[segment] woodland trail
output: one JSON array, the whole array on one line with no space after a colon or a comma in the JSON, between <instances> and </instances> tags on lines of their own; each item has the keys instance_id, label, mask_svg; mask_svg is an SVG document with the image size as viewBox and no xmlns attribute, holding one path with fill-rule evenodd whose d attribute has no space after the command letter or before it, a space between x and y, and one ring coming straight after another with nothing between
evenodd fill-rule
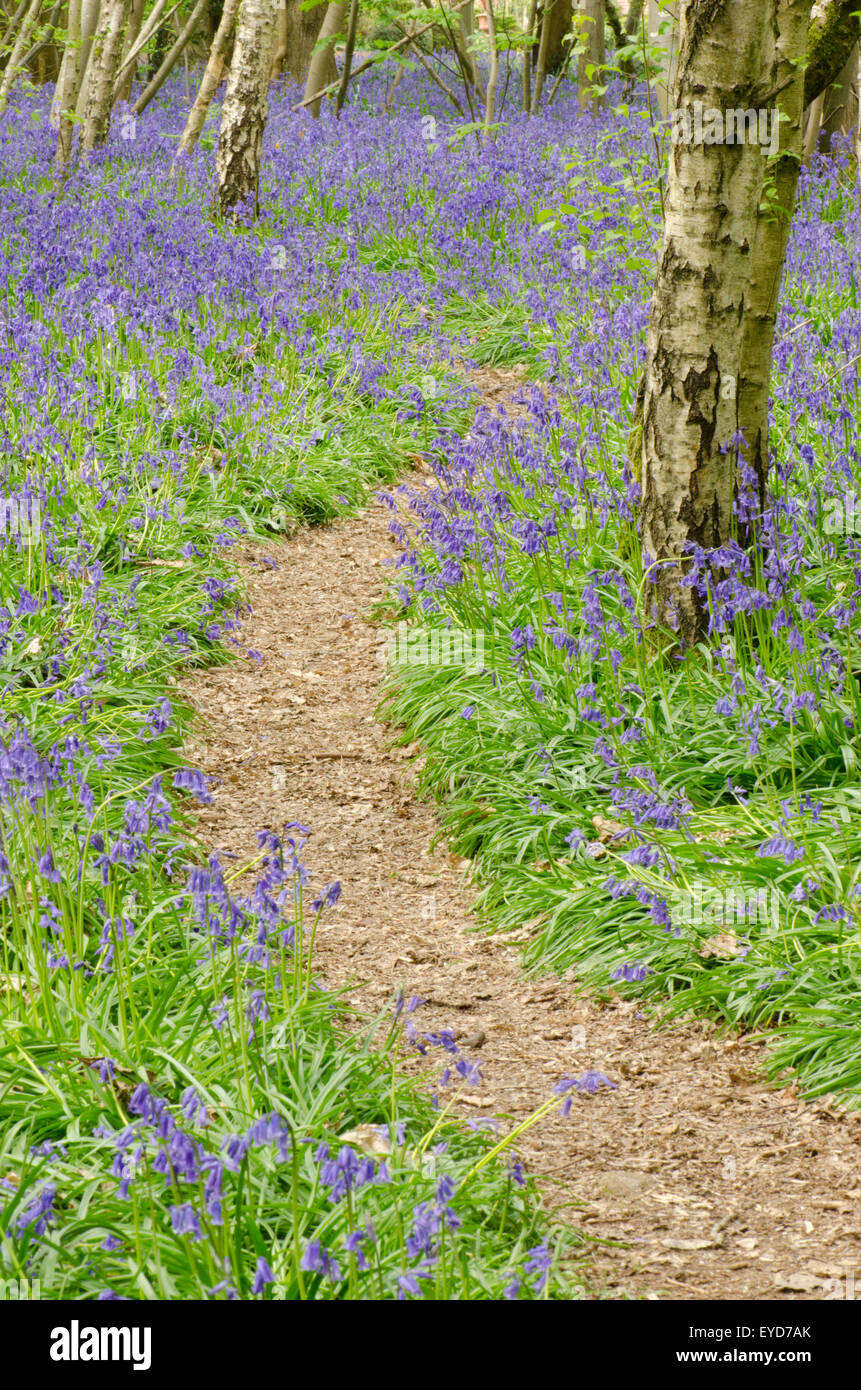
<instances>
[{"instance_id":1,"label":"woodland trail","mask_svg":"<svg viewBox=\"0 0 861 1390\"><path fill-rule=\"evenodd\" d=\"M453 1028L467 1057L481 1059L485 1081L459 1107L465 1119L504 1114L503 1129L543 1104L561 1075L602 1070L619 1088L576 1098L569 1118L553 1113L521 1140L518 1151L530 1171L547 1175L547 1202L589 1235L605 1240L589 1254L588 1278L593 1296L692 1299L795 1299L835 1297L833 1281L853 1273L861 1290L861 1114L843 1117L826 1102L805 1106L793 1090L773 1091L762 1080L757 1042L722 1038L697 1022L659 1029L632 1003L619 999L602 1009L578 992L570 979L525 977L516 943L476 932L462 862L428 848L437 828L433 807L414 795L410 750L387 747L391 737L373 716L380 696L382 627L371 616L388 574L382 562L397 553L387 509L375 502L360 516L244 556L253 611L243 626L243 643L265 658L195 675L185 687L199 714L197 740L184 749L190 762L221 779L212 803L200 812L199 831L209 848L252 860L258 829L299 821L312 829L304 856L316 888L338 878L343 895L321 920L316 970L329 986L358 981L355 1003L375 1013L401 988L428 1001L413 1017L421 1032Z\"/></svg>"}]
</instances>

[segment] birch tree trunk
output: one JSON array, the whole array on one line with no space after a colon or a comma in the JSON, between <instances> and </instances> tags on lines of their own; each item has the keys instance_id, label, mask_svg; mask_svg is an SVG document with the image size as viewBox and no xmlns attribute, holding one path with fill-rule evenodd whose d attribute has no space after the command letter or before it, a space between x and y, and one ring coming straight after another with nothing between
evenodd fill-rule
<instances>
[{"instance_id":1,"label":"birch tree trunk","mask_svg":"<svg viewBox=\"0 0 861 1390\"><path fill-rule=\"evenodd\" d=\"M650 313L643 411L641 537L659 623L676 629L682 647L692 646L705 632L708 609L691 588L681 585L689 547L717 548L733 535L734 468L732 454L721 450L732 445L738 425L737 383L741 372L742 334L764 173L764 155L759 143L706 143L691 132L693 101L718 112L761 107L771 63L765 48L775 25L778 0L682 0L676 104L689 115L688 127L675 123L683 138L671 146L662 249Z\"/></svg>"},{"instance_id":2,"label":"birch tree trunk","mask_svg":"<svg viewBox=\"0 0 861 1390\"><path fill-rule=\"evenodd\" d=\"M190 111L171 169L171 175L175 174L178 158L194 149L204 124L213 97L223 77L226 53L234 30L240 0L224 0L221 19L212 43L210 54L198 94Z\"/></svg>"},{"instance_id":3,"label":"birch tree trunk","mask_svg":"<svg viewBox=\"0 0 861 1390\"><path fill-rule=\"evenodd\" d=\"M603 80L603 74L599 71L606 63L604 23L604 0L580 0L580 14L585 23L582 31L587 47L580 55L578 63L578 98L580 107L584 108L591 103L595 110L601 103L601 98L594 96L593 88Z\"/></svg>"},{"instance_id":4,"label":"birch tree trunk","mask_svg":"<svg viewBox=\"0 0 861 1390\"><path fill-rule=\"evenodd\" d=\"M82 0L69 0L69 9L67 25L67 42L56 86L54 102L57 108L58 141L55 156L55 169L60 172L67 167L71 151L74 127L73 118L80 72L80 45Z\"/></svg>"},{"instance_id":5,"label":"birch tree trunk","mask_svg":"<svg viewBox=\"0 0 861 1390\"><path fill-rule=\"evenodd\" d=\"M121 66L130 55L140 35L143 19L145 0L132 0L130 12L123 49L122 60L113 96L114 103L129 101L136 72L136 62L130 62L124 70Z\"/></svg>"},{"instance_id":6,"label":"birch tree trunk","mask_svg":"<svg viewBox=\"0 0 861 1390\"><path fill-rule=\"evenodd\" d=\"M499 66L498 57L495 18L492 0L485 0L486 13L488 22L488 35L490 43L490 65L485 100L485 114L483 128L483 136L486 141L489 137L490 129L495 113Z\"/></svg>"},{"instance_id":7,"label":"birch tree trunk","mask_svg":"<svg viewBox=\"0 0 861 1390\"><path fill-rule=\"evenodd\" d=\"M30 37L36 24L43 0L32 0L19 31L0 86L0 115L5 110L10 92L22 60L28 48Z\"/></svg>"},{"instance_id":8,"label":"birch tree trunk","mask_svg":"<svg viewBox=\"0 0 861 1390\"><path fill-rule=\"evenodd\" d=\"M90 62L93 40L98 25L100 14L100 0L83 0L82 5L81 32L81 47L78 86L75 114L78 120L83 119L87 100L91 67Z\"/></svg>"},{"instance_id":9,"label":"birch tree trunk","mask_svg":"<svg viewBox=\"0 0 861 1390\"><path fill-rule=\"evenodd\" d=\"M109 129L115 79L122 55L123 29L130 0L105 0L98 31L95 36L90 61L91 73L81 138L81 150L85 155L104 143Z\"/></svg>"},{"instance_id":10,"label":"birch tree trunk","mask_svg":"<svg viewBox=\"0 0 861 1390\"><path fill-rule=\"evenodd\" d=\"M337 78L337 71L334 58L334 38L343 31L345 8L345 0L330 0L320 31L318 40L309 64L304 94L305 101L319 93ZM308 108L312 116L319 117L321 100L311 101Z\"/></svg>"},{"instance_id":11,"label":"birch tree trunk","mask_svg":"<svg viewBox=\"0 0 861 1390\"><path fill-rule=\"evenodd\" d=\"M755 476L748 480L756 499L756 510L763 508L768 467L768 406L778 302L802 156L804 92L803 60L805 56L810 8L807 0L777 0L778 32L768 86L771 91L790 81L774 102L781 114L778 155L768 161L767 171L771 185L768 199L763 199L758 213L745 306L738 386L737 428L745 437L740 452Z\"/></svg>"},{"instance_id":12,"label":"birch tree trunk","mask_svg":"<svg viewBox=\"0 0 861 1390\"><path fill-rule=\"evenodd\" d=\"M253 196L255 217L258 211L260 156L267 112L268 81L276 12L270 0L241 0L229 79L222 108L216 162L219 207L223 215Z\"/></svg>"}]
</instances>

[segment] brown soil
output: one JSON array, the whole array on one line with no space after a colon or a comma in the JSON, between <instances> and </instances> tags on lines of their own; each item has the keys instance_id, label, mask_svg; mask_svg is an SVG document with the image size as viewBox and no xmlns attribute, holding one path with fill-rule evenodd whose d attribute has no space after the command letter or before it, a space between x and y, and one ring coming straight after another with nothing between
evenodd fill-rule
<instances>
[{"instance_id":1,"label":"brown soil","mask_svg":"<svg viewBox=\"0 0 861 1390\"><path fill-rule=\"evenodd\" d=\"M613 1245L596 1244L589 1279L594 1294L685 1299L835 1298L849 1273L861 1280L861 1115L844 1116L826 1102L805 1106L792 1089L770 1090L761 1079L761 1046L751 1040L723 1039L697 1022L659 1029L630 1001L599 1008L567 979L525 977L512 939L477 933L462 862L429 845L438 828L433 808L414 796L411 750L395 748L373 715L380 696L382 631L370 612L385 588L384 561L396 553L386 508L374 503L362 515L269 549L278 568L261 566L263 551L247 552L245 563L253 612L244 625L243 642L266 658L195 676L186 687L200 714L197 741L185 749L189 761L222 779L211 805L201 812L201 832L209 846L252 860L257 830L299 820L313 830L305 855L316 886L338 878L344 893L319 930L317 969L329 985L357 981L356 1002L375 1012L401 988L428 1001L414 1019L426 1031L453 1028L467 1056L481 1058L485 1082L460 1104L464 1117L504 1115L503 1128L542 1105L558 1077L597 1068L619 1087L576 1099L568 1119L555 1112L525 1136L518 1148L530 1171L547 1175L547 1198L569 1220Z\"/></svg>"}]
</instances>

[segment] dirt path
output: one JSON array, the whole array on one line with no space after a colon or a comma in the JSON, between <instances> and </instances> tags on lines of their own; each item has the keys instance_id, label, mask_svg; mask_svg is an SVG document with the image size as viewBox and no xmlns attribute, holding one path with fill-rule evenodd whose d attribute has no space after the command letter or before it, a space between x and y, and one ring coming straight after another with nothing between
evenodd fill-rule
<instances>
[{"instance_id":1,"label":"dirt path","mask_svg":"<svg viewBox=\"0 0 861 1390\"><path fill-rule=\"evenodd\" d=\"M319 934L318 970L329 983L363 980L357 1000L376 1009L400 987L430 1001L415 1017L425 1030L451 1027L464 1037L464 1052L481 1058L485 1080L463 1114L522 1118L542 1103L559 1076L598 1068L619 1084L617 1090L577 1098L568 1120L553 1114L520 1145L528 1168L548 1174L550 1201L583 1203L571 1216L588 1233L627 1244L596 1247L593 1288L598 1292L682 1298L816 1298L837 1293L826 1281L855 1273L861 1293L861 1115L845 1119L825 1105L803 1106L792 1092L771 1092L760 1082L756 1044L719 1041L697 1024L657 1032L630 1001L601 1010L563 981L523 977L518 947L471 933L470 896L462 884L464 865L428 848L436 827L433 809L415 800L406 750L386 749L387 735L374 719L382 670L378 655L382 634L369 614L385 583L384 559L396 553L386 509L374 504L362 517L307 532L271 551L278 568L259 564L263 551L247 554L253 612L243 631L244 644L264 654L263 665L245 662L196 677L187 687L201 715L198 741L185 749L190 761L223 779L212 804L201 813L201 830L209 846L252 858L257 830L299 820L313 829L305 857L317 886L339 878L344 893Z\"/></svg>"}]
</instances>

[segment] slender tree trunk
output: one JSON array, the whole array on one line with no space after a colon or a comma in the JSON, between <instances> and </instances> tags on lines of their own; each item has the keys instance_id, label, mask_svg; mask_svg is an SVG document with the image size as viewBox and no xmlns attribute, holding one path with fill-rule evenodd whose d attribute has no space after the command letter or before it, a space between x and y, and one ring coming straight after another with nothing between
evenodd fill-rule
<instances>
[{"instance_id":1,"label":"slender tree trunk","mask_svg":"<svg viewBox=\"0 0 861 1390\"><path fill-rule=\"evenodd\" d=\"M475 22L474 3L467 3L458 13L458 29L459 45L463 52L469 72L469 79L473 87L478 86L478 75L475 57L472 48L472 43L475 31Z\"/></svg>"},{"instance_id":2,"label":"slender tree trunk","mask_svg":"<svg viewBox=\"0 0 861 1390\"><path fill-rule=\"evenodd\" d=\"M661 117L667 117L671 95L674 89L679 45L679 0L649 0L649 43L663 50L662 72L657 76L656 91ZM755 8L762 0L746 0Z\"/></svg>"},{"instance_id":3,"label":"slender tree trunk","mask_svg":"<svg viewBox=\"0 0 861 1390\"><path fill-rule=\"evenodd\" d=\"M489 138L490 128L495 115L496 96L498 80L498 53L497 48L495 19L492 0L485 0L485 5L488 24L488 36L490 43L490 67L486 89L483 134L485 141Z\"/></svg>"},{"instance_id":4,"label":"slender tree trunk","mask_svg":"<svg viewBox=\"0 0 861 1390\"><path fill-rule=\"evenodd\" d=\"M83 0L81 26L81 47L78 86L75 115L79 121L83 119L88 95L90 71L90 60L94 35L98 26L100 14L100 0Z\"/></svg>"},{"instance_id":5,"label":"slender tree trunk","mask_svg":"<svg viewBox=\"0 0 861 1390\"><path fill-rule=\"evenodd\" d=\"M137 63L137 59L161 24L166 22L179 7L179 0L162 20L167 0L156 0L156 4L147 19L143 24L135 41L130 45L121 62L114 93L115 102L120 99L120 93L128 78L130 69L133 78Z\"/></svg>"},{"instance_id":6,"label":"slender tree trunk","mask_svg":"<svg viewBox=\"0 0 861 1390\"><path fill-rule=\"evenodd\" d=\"M131 6L124 44L122 58L113 95L114 105L118 102L128 102L130 98L137 66L135 61L127 62L140 35L143 19L145 0L131 0Z\"/></svg>"},{"instance_id":7,"label":"slender tree trunk","mask_svg":"<svg viewBox=\"0 0 861 1390\"><path fill-rule=\"evenodd\" d=\"M802 61L805 55L809 12L808 0L778 0L778 33L768 87L771 91L791 79L773 103L782 115L779 127L779 154L768 162L768 175L774 185L767 204L760 206L751 253L738 384L737 428L745 437L740 452L755 476L752 482L759 510L764 505L768 462L768 405L779 294L794 208L802 153L804 84ZM743 525L743 535L749 534L749 527Z\"/></svg>"},{"instance_id":8,"label":"slender tree trunk","mask_svg":"<svg viewBox=\"0 0 861 1390\"><path fill-rule=\"evenodd\" d=\"M28 9L28 0L20 0L19 5L10 18L0 43L0 55L6 52L12 44L18 28Z\"/></svg>"},{"instance_id":9,"label":"slender tree trunk","mask_svg":"<svg viewBox=\"0 0 861 1390\"><path fill-rule=\"evenodd\" d=\"M803 161L805 165L809 163L818 147L819 137L821 129L825 95L822 91L814 100L808 108L805 114L803 145Z\"/></svg>"},{"instance_id":10,"label":"slender tree trunk","mask_svg":"<svg viewBox=\"0 0 861 1390\"><path fill-rule=\"evenodd\" d=\"M352 57L355 43L359 6L359 0L351 0L343 66L340 85L337 93L335 106L336 116L339 116L343 106L351 73Z\"/></svg>"},{"instance_id":11,"label":"slender tree trunk","mask_svg":"<svg viewBox=\"0 0 861 1390\"><path fill-rule=\"evenodd\" d=\"M550 44L551 30L550 16L556 4L561 4L563 0L545 0L545 7L542 17L530 112L534 115L537 113L540 102L541 94L548 66L548 56Z\"/></svg>"},{"instance_id":12,"label":"slender tree trunk","mask_svg":"<svg viewBox=\"0 0 861 1390\"><path fill-rule=\"evenodd\" d=\"M104 143L109 130L115 80L122 53L123 31L129 0L105 0L99 27L94 40L90 62L92 67L81 139L81 150L85 155Z\"/></svg>"},{"instance_id":13,"label":"slender tree trunk","mask_svg":"<svg viewBox=\"0 0 861 1390\"><path fill-rule=\"evenodd\" d=\"M54 100L58 115L58 139L55 157L55 168L60 172L67 167L71 151L74 127L73 118L80 74L80 47L82 0L69 0L69 9L67 25L67 42L57 81Z\"/></svg>"},{"instance_id":14,"label":"slender tree trunk","mask_svg":"<svg viewBox=\"0 0 861 1390\"><path fill-rule=\"evenodd\" d=\"M30 6L20 28L0 86L0 115L5 109L11 88L20 68L41 9L42 0L31 0Z\"/></svg>"},{"instance_id":15,"label":"slender tree trunk","mask_svg":"<svg viewBox=\"0 0 861 1390\"><path fill-rule=\"evenodd\" d=\"M139 116L157 94L170 74L197 30L208 4L208 0L197 0L192 12L158 70L139 97L134 107L134 114ZM271 13L274 22L274 9Z\"/></svg>"},{"instance_id":16,"label":"slender tree trunk","mask_svg":"<svg viewBox=\"0 0 861 1390\"><path fill-rule=\"evenodd\" d=\"M670 152L663 241L650 315L643 411L641 537L659 623L677 629L681 646L690 647L705 633L708 609L691 588L681 585L689 547L717 548L732 536L734 487L732 446L738 425L737 383L741 372L742 334L764 173L764 154L758 142L706 144L694 131L693 102L720 113L759 107L773 64L766 48L776 22L777 0L682 0L675 109L687 116L687 129L678 118Z\"/></svg>"},{"instance_id":17,"label":"slender tree trunk","mask_svg":"<svg viewBox=\"0 0 861 1390\"><path fill-rule=\"evenodd\" d=\"M219 208L224 215L253 196L255 217L258 211L260 157L267 112L268 80L274 31L275 11L270 0L241 0L231 68L223 104L216 159Z\"/></svg>"},{"instance_id":18,"label":"slender tree trunk","mask_svg":"<svg viewBox=\"0 0 861 1390\"><path fill-rule=\"evenodd\" d=\"M171 173L175 174L179 157L193 150L197 143L213 97L223 77L225 65L225 57L235 26L240 0L225 0L220 22L212 43L210 54L198 94L189 114L172 166Z\"/></svg>"},{"instance_id":19,"label":"slender tree trunk","mask_svg":"<svg viewBox=\"0 0 861 1390\"><path fill-rule=\"evenodd\" d=\"M587 47L580 55L578 65L578 98L581 109L591 104L596 110L601 103L601 98L594 96L593 88L603 80L602 70L606 62L604 23L604 0L581 0L580 13L586 22L584 35Z\"/></svg>"},{"instance_id":20,"label":"slender tree trunk","mask_svg":"<svg viewBox=\"0 0 861 1390\"><path fill-rule=\"evenodd\" d=\"M529 114L531 110L531 91L532 59L534 44L524 49L522 76L522 109L524 114ZM528 38L533 36L536 22L537 8L537 0L530 0L525 32Z\"/></svg>"},{"instance_id":21,"label":"slender tree trunk","mask_svg":"<svg viewBox=\"0 0 861 1390\"><path fill-rule=\"evenodd\" d=\"M337 79L337 71L334 58L334 38L343 31L345 8L345 0L330 0L320 31L319 37L310 61L305 87L304 98L306 102ZM312 116L319 117L321 98L309 103L309 109Z\"/></svg>"}]
</instances>

